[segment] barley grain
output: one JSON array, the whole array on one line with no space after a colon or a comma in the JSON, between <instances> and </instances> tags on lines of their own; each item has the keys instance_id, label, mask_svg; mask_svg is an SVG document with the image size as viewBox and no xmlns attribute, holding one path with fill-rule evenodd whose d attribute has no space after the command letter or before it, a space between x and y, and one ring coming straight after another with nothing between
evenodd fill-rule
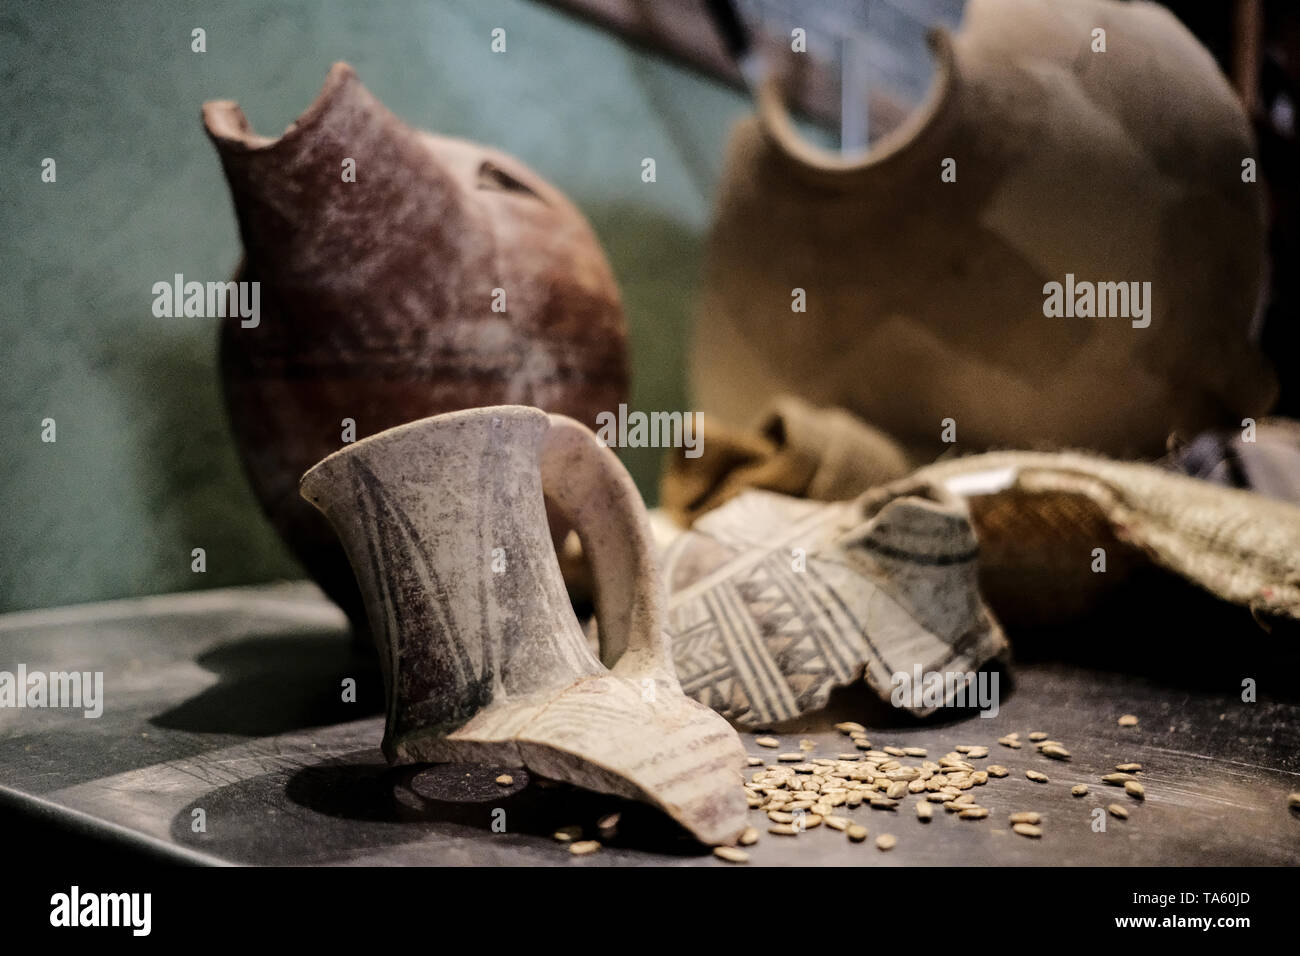
<instances>
[{"instance_id":1,"label":"barley grain","mask_svg":"<svg viewBox=\"0 0 1300 956\"><path fill-rule=\"evenodd\" d=\"M883 834L877 837L876 842L877 848L882 851L890 851L896 844L896 838L890 834Z\"/></svg>"},{"instance_id":2,"label":"barley grain","mask_svg":"<svg viewBox=\"0 0 1300 956\"><path fill-rule=\"evenodd\" d=\"M1118 725L1122 727L1130 727L1137 726L1139 722L1138 718L1135 715L1127 714L1122 716L1118 720Z\"/></svg>"},{"instance_id":3,"label":"barley grain","mask_svg":"<svg viewBox=\"0 0 1300 956\"><path fill-rule=\"evenodd\" d=\"M746 863L749 859L749 854L743 850L734 847L724 846L718 846L713 849L714 855L725 861L732 863Z\"/></svg>"},{"instance_id":4,"label":"barley grain","mask_svg":"<svg viewBox=\"0 0 1300 956\"><path fill-rule=\"evenodd\" d=\"M587 840L585 841L578 841L571 844L569 850L572 855L579 856L589 855L598 851L601 847L601 842L593 840Z\"/></svg>"},{"instance_id":5,"label":"barley grain","mask_svg":"<svg viewBox=\"0 0 1300 956\"><path fill-rule=\"evenodd\" d=\"M1045 783L1049 782L1049 778L1044 774L1038 771L1032 770L1028 770L1024 773L1029 780L1040 783Z\"/></svg>"},{"instance_id":6,"label":"barley grain","mask_svg":"<svg viewBox=\"0 0 1300 956\"><path fill-rule=\"evenodd\" d=\"M869 834L868 829L860 824L853 824L848 827L847 832L848 839L854 842L861 842L865 841Z\"/></svg>"},{"instance_id":7,"label":"barley grain","mask_svg":"<svg viewBox=\"0 0 1300 956\"><path fill-rule=\"evenodd\" d=\"M1107 806L1108 812L1113 816L1120 819L1127 819L1128 815L1128 811L1122 806L1116 803L1112 803Z\"/></svg>"},{"instance_id":8,"label":"barley grain","mask_svg":"<svg viewBox=\"0 0 1300 956\"><path fill-rule=\"evenodd\" d=\"M1012 829L1016 834L1032 838L1040 838L1043 832L1040 826L1025 822L1013 824Z\"/></svg>"},{"instance_id":9,"label":"barley grain","mask_svg":"<svg viewBox=\"0 0 1300 956\"><path fill-rule=\"evenodd\" d=\"M1141 783L1131 780L1124 783L1124 788L1127 794L1136 799L1141 800L1145 800L1145 790Z\"/></svg>"}]
</instances>

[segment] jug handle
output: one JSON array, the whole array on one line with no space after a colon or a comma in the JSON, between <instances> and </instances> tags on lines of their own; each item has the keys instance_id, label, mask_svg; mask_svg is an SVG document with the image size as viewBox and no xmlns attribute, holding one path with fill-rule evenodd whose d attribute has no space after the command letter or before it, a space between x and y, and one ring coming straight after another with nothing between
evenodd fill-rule
<instances>
[{"instance_id":1,"label":"jug handle","mask_svg":"<svg viewBox=\"0 0 1300 956\"><path fill-rule=\"evenodd\" d=\"M655 679L679 688L672 662L670 640L664 629L664 589L644 504L628 472L614 453L580 422L562 415L549 414L550 426L543 443L540 464L543 491L547 499L577 532L592 571L601 660L614 674L631 679Z\"/></svg>"}]
</instances>

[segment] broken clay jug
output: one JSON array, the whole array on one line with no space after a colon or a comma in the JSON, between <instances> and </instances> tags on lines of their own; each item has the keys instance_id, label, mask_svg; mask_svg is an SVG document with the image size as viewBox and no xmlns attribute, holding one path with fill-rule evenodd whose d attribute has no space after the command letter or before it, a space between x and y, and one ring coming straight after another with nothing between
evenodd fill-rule
<instances>
[{"instance_id":1,"label":"broken clay jug","mask_svg":"<svg viewBox=\"0 0 1300 956\"><path fill-rule=\"evenodd\" d=\"M663 618L662 582L643 505L630 477L612 452L579 422L534 408L502 406L449 413L393 428L330 455L302 477L301 495L325 514L341 539L361 587L384 675L388 703L383 752L393 763L469 761L525 768L543 776L657 805L704 843L730 842L744 829L746 809L740 774L746 757L738 736L722 717L683 694L675 674ZM594 656L568 600L547 522L547 502L577 531L593 571L601 660Z\"/></svg>"},{"instance_id":2,"label":"broken clay jug","mask_svg":"<svg viewBox=\"0 0 1300 956\"><path fill-rule=\"evenodd\" d=\"M208 102L202 115L229 184L246 256L239 280L260 282L261 313L254 324L238 315L224 320L221 332L221 362L225 399L237 444L255 493L279 533L322 588L363 628L365 610L345 558L327 523L296 494L303 471L350 439L434 414L469 407L509 403L530 404L592 423L597 413L627 400L626 329L617 286L597 239L583 216L563 195L514 158L483 146L421 132L402 123L369 93L346 64L334 65L316 101L277 139L256 134L235 102Z\"/></svg>"}]
</instances>

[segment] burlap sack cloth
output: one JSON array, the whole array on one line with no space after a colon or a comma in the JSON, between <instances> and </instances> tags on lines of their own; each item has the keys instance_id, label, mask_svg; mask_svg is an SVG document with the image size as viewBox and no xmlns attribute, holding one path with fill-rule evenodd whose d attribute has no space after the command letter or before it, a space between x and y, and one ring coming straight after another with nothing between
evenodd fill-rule
<instances>
[{"instance_id":1,"label":"burlap sack cloth","mask_svg":"<svg viewBox=\"0 0 1300 956\"><path fill-rule=\"evenodd\" d=\"M1112 460L1079 452L992 452L937 462L903 476L905 457L884 435L840 410L827 415L787 396L773 406L759 438L712 427L701 458L672 457L661 487L661 507L684 525L754 487L814 498L847 498L864 492L867 508L905 495L933 496L933 488L964 499L980 551L980 584L997 617L1009 627L1049 623L1086 610L1144 564L1159 566L1223 600L1266 614L1300 619L1300 506L1177 474L1153 465ZM1098 547L1105 550L1105 573L1093 571ZM871 475L884 476L882 485L870 487Z\"/></svg>"}]
</instances>

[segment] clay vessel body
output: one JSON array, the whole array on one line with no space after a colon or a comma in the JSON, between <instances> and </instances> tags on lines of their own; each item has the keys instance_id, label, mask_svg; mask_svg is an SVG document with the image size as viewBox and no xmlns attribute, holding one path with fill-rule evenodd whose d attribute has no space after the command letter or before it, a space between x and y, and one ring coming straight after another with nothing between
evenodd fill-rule
<instances>
[{"instance_id":1,"label":"clay vessel body","mask_svg":"<svg viewBox=\"0 0 1300 956\"><path fill-rule=\"evenodd\" d=\"M414 419L461 408L507 403L533 405L587 422L626 399L626 331L618 289L595 235L581 214L564 196L515 159L483 146L412 130L382 106L344 63L333 67L317 100L278 140L258 136L233 101L206 103L203 118L228 180L246 254L238 280L259 282L261 311L256 327L234 315L221 328L221 366L225 398L240 454L259 501L300 562L358 625L365 614L346 560L325 521L298 497L297 482L304 470L344 444L349 419L359 438Z\"/></svg>"},{"instance_id":2,"label":"clay vessel body","mask_svg":"<svg viewBox=\"0 0 1300 956\"><path fill-rule=\"evenodd\" d=\"M736 733L721 716L683 694L673 670L669 640L663 625L662 585L642 501L624 467L590 430L569 418L509 405L449 413L388 430L331 455L302 477L301 495L323 512L339 535L360 584L385 677L388 707L383 750L394 763L465 761L524 767L543 776L657 805L705 843L731 842L744 828L746 811L741 774L746 756ZM548 526L547 503L577 531L593 571L601 659L594 655L568 601Z\"/></svg>"},{"instance_id":3,"label":"clay vessel body","mask_svg":"<svg viewBox=\"0 0 1300 956\"><path fill-rule=\"evenodd\" d=\"M911 118L858 158L827 152L802 136L773 85L763 89L756 114L736 126L719 189L692 354L694 397L707 416L743 428L776 394L793 394L816 406L843 407L899 443L916 462L934 461L940 454L1010 448L1085 449L1121 457L1159 457L1171 432L1188 438L1207 428L1235 428L1270 409L1278 387L1252 333L1265 262L1267 192L1243 176L1243 160L1257 155L1248 116L1209 52L1164 6L1106 0L969 0L960 32L935 32L936 77L929 96ZM1093 53L1094 29L1126 40ZM796 292L806 292L805 313L791 314Z\"/></svg>"}]
</instances>

